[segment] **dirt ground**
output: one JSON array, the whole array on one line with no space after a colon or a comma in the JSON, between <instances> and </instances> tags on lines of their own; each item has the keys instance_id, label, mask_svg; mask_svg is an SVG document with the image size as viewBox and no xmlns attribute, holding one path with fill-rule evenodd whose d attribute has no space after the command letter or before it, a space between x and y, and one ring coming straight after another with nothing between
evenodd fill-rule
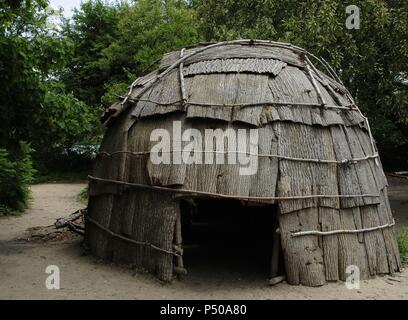
<instances>
[{"instance_id":1,"label":"dirt ground","mask_svg":"<svg viewBox=\"0 0 408 320\"><path fill-rule=\"evenodd\" d=\"M247 261L241 261L239 268L222 260L206 264L199 261L193 264L185 280L164 284L147 274L134 274L130 268L104 263L82 253L79 236L65 240L47 242L43 243L18 241L14 239L24 237L26 229L38 226L45 226L53 224L57 218L67 215L84 206L76 201L76 197L86 184L41 184L32 186L33 203L26 213L17 217L0 217L0 299L408 299L408 269L392 277L379 277L361 282L360 289L348 290L343 282L331 283L323 287L313 288L289 285L284 282L272 287L267 286L265 277ZM391 203L398 229L408 225L408 181L389 177ZM60 268L61 284L60 290L47 290L45 284L47 276L45 270L48 265L56 265Z\"/></svg>"}]
</instances>

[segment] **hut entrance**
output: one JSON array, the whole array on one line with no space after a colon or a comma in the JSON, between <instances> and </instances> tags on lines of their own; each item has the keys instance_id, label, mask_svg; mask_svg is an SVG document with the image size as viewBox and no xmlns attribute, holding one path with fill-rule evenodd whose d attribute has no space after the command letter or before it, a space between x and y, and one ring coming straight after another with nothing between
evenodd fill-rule
<instances>
[{"instance_id":1,"label":"hut entrance","mask_svg":"<svg viewBox=\"0 0 408 320\"><path fill-rule=\"evenodd\" d=\"M284 273L282 262L282 255L279 236L274 232L277 228L277 209L275 205L262 205L227 199L196 199L192 200L182 200L180 204L182 239L184 251L183 259L184 265L191 276L199 274L202 280L207 274L211 276L230 277L255 280L259 279L272 278Z\"/></svg>"}]
</instances>

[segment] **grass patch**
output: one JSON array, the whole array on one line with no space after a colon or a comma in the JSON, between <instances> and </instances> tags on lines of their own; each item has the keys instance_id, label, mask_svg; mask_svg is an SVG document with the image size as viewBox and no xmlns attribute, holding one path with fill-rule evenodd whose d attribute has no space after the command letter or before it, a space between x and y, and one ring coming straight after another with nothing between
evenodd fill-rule
<instances>
[{"instance_id":1,"label":"grass patch","mask_svg":"<svg viewBox=\"0 0 408 320\"><path fill-rule=\"evenodd\" d=\"M402 263L408 263L408 227L404 227L401 232L401 233L397 239L400 253Z\"/></svg>"},{"instance_id":2,"label":"grass patch","mask_svg":"<svg viewBox=\"0 0 408 320\"><path fill-rule=\"evenodd\" d=\"M77 196L77 201L83 204L87 204L88 200L88 186L84 188Z\"/></svg>"},{"instance_id":3,"label":"grass patch","mask_svg":"<svg viewBox=\"0 0 408 320\"><path fill-rule=\"evenodd\" d=\"M0 218L1 216L5 216L16 215L20 213L20 212L5 205L1 204L0 205Z\"/></svg>"},{"instance_id":4,"label":"grass patch","mask_svg":"<svg viewBox=\"0 0 408 320\"><path fill-rule=\"evenodd\" d=\"M11 216L17 217L22 215L24 212L24 210L20 210L14 209L2 204L0 204L0 217ZM29 198L27 206L31 200L31 198Z\"/></svg>"}]
</instances>

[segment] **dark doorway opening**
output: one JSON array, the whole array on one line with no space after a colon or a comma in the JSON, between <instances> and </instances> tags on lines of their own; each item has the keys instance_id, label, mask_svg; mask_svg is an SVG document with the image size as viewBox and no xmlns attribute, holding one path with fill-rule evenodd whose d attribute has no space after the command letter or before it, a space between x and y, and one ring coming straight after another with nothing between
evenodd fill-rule
<instances>
[{"instance_id":1,"label":"dark doorway opening","mask_svg":"<svg viewBox=\"0 0 408 320\"><path fill-rule=\"evenodd\" d=\"M277 210L275 205L254 204L233 199L183 199L180 203L182 239L184 251L183 258L185 267L190 275L200 274L201 278L216 275L229 278L237 278L266 279L283 273L283 262L280 241L274 232L278 228L277 221ZM274 263L275 265L271 274L271 267Z\"/></svg>"}]
</instances>

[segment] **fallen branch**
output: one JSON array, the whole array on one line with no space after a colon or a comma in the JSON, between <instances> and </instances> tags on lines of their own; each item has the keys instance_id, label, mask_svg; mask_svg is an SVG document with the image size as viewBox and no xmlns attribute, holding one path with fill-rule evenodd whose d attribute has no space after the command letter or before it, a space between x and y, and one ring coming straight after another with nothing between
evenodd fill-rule
<instances>
[{"instance_id":1,"label":"fallen branch","mask_svg":"<svg viewBox=\"0 0 408 320\"><path fill-rule=\"evenodd\" d=\"M386 175L393 177L404 179L408 180L408 176L395 173L389 173Z\"/></svg>"},{"instance_id":2,"label":"fallen branch","mask_svg":"<svg viewBox=\"0 0 408 320\"><path fill-rule=\"evenodd\" d=\"M268 284L272 286L284 281L285 279L286 281L286 276L284 275L280 275L282 276L279 276L272 278L268 280Z\"/></svg>"},{"instance_id":3,"label":"fallen branch","mask_svg":"<svg viewBox=\"0 0 408 320\"><path fill-rule=\"evenodd\" d=\"M84 216L86 209L81 209L73 213L68 216L57 219L57 220L54 224L55 228L57 229L69 226L72 222Z\"/></svg>"},{"instance_id":4,"label":"fallen branch","mask_svg":"<svg viewBox=\"0 0 408 320\"><path fill-rule=\"evenodd\" d=\"M67 225L68 228L72 231L77 233L81 235L83 235L85 234L85 230L83 226L72 222L68 222Z\"/></svg>"}]
</instances>

